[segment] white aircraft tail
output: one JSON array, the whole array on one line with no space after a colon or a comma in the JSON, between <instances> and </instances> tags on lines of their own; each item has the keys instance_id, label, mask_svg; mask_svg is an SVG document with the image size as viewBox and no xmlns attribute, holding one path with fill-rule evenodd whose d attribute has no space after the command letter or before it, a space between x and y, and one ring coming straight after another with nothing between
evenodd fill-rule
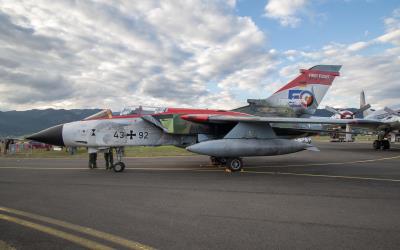
<instances>
[{"instance_id":1,"label":"white aircraft tail","mask_svg":"<svg viewBox=\"0 0 400 250\"><path fill-rule=\"evenodd\" d=\"M369 104L366 103L366 100L364 90L362 90L360 94L360 110L362 110L363 110L362 114L363 112L363 117L365 117L369 115L370 113L370 109L369 111L370 106ZM367 106L369 106L367 109L364 108ZM364 111L363 109L365 109Z\"/></svg>"},{"instance_id":2,"label":"white aircraft tail","mask_svg":"<svg viewBox=\"0 0 400 250\"><path fill-rule=\"evenodd\" d=\"M314 114L323 98L332 84L335 77L340 75L339 72L341 68L341 65L317 65L307 70L302 68L299 73L301 74L281 88L265 100L270 106L277 107L288 107L294 110L296 114L300 115L305 114L311 115Z\"/></svg>"},{"instance_id":3,"label":"white aircraft tail","mask_svg":"<svg viewBox=\"0 0 400 250\"><path fill-rule=\"evenodd\" d=\"M327 92L336 76L339 76L341 65L317 65L307 70L302 68L300 71L300 75L288 83L266 99L248 99L247 101L249 105L232 110L260 116L269 115L307 117L314 114L323 98Z\"/></svg>"}]
</instances>

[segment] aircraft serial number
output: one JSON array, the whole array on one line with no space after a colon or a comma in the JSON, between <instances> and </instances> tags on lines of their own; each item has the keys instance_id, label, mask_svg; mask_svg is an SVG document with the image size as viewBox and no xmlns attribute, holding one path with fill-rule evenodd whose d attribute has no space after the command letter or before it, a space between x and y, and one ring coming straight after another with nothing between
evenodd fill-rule
<instances>
[{"instance_id":1,"label":"aircraft serial number","mask_svg":"<svg viewBox=\"0 0 400 250\"><path fill-rule=\"evenodd\" d=\"M131 141L134 137L138 137L140 139L147 139L148 137L148 132L142 132L134 133L131 129L129 133L128 133L124 131L117 131L114 133L114 137L117 138L122 138L126 137L130 139Z\"/></svg>"}]
</instances>

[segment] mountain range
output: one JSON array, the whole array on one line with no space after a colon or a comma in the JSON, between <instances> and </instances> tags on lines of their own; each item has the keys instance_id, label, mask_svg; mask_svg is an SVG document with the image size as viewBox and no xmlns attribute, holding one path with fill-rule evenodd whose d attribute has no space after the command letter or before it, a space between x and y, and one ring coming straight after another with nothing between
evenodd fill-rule
<instances>
[{"instance_id":1,"label":"mountain range","mask_svg":"<svg viewBox=\"0 0 400 250\"><path fill-rule=\"evenodd\" d=\"M18 111L10 111L0 112L0 137L19 136L28 135L46 128L63 123L79 120L83 119L95 113L100 111L100 109L75 109L69 110L61 109L57 110L53 109L48 109L42 110L32 109L34 110Z\"/></svg>"}]
</instances>

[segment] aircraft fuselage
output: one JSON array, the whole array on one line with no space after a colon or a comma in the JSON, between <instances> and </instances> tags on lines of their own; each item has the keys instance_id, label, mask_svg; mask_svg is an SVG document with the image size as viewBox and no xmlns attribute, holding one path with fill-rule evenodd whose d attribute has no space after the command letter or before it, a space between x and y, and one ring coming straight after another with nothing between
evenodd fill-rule
<instances>
[{"instance_id":1,"label":"aircraft fuselage","mask_svg":"<svg viewBox=\"0 0 400 250\"><path fill-rule=\"evenodd\" d=\"M103 147L139 146L153 146L168 145L183 146L197 142L195 136L167 134L155 126L139 117L135 118L107 119L80 121L63 124L62 137L65 145L70 146Z\"/></svg>"}]
</instances>

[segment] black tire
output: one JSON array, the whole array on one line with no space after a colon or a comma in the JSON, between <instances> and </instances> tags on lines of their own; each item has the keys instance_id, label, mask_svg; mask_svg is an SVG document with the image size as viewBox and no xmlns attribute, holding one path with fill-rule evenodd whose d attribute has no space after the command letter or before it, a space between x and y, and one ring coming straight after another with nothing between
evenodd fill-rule
<instances>
[{"instance_id":1,"label":"black tire","mask_svg":"<svg viewBox=\"0 0 400 250\"><path fill-rule=\"evenodd\" d=\"M125 164L122 162L118 162L114 164L113 167L114 172L123 172L125 168Z\"/></svg>"},{"instance_id":2,"label":"black tire","mask_svg":"<svg viewBox=\"0 0 400 250\"><path fill-rule=\"evenodd\" d=\"M216 157L212 156L210 157L211 163L212 165L216 166L225 165L227 161L226 158L220 157Z\"/></svg>"},{"instance_id":3,"label":"black tire","mask_svg":"<svg viewBox=\"0 0 400 250\"><path fill-rule=\"evenodd\" d=\"M225 165L227 163L227 159L223 157L217 157L217 159L220 164L221 165Z\"/></svg>"},{"instance_id":4,"label":"black tire","mask_svg":"<svg viewBox=\"0 0 400 250\"><path fill-rule=\"evenodd\" d=\"M385 150L389 150L390 148L390 141L388 140L383 140L382 143L382 149Z\"/></svg>"},{"instance_id":5,"label":"black tire","mask_svg":"<svg viewBox=\"0 0 400 250\"><path fill-rule=\"evenodd\" d=\"M373 143L373 147L375 150L379 150L381 147L381 143L382 145L381 141L377 140L376 139Z\"/></svg>"},{"instance_id":6,"label":"black tire","mask_svg":"<svg viewBox=\"0 0 400 250\"><path fill-rule=\"evenodd\" d=\"M239 171L242 170L243 166L243 163L241 159L239 158L228 158L226 162L226 167L228 168L233 172Z\"/></svg>"},{"instance_id":7,"label":"black tire","mask_svg":"<svg viewBox=\"0 0 400 250\"><path fill-rule=\"evenodd\" d=\"M219 160L218 162L217 157L211 156L210 157L211 165L215 166L220 165Z\"/></svg>"}]
</instances>

